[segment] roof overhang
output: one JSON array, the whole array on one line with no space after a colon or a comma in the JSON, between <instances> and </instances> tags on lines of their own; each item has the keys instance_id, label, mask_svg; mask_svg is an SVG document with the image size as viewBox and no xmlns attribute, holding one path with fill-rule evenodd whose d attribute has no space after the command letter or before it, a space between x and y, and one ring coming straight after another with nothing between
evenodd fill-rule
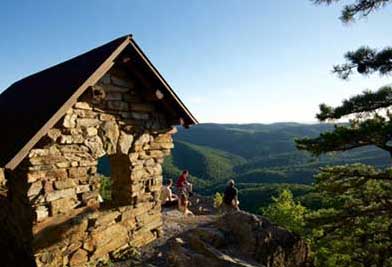
<instances>
[{"instance_id":1,"label":"roof overhang","mask_svg":"<svg viewBox=\"0 0 392 267\"><path fill-rule=\"evenodd\" d=\"M55 68L60 68L62 64L71 64L72 60L78 59L80 61L82 57L99 49L102 49L110 44L112 49L105 60L85 79L81 83L67 98L47 120L42 124L34 134L29 138L25 136L26 143L20 145L16 153L9 153L5 158L1 158L1 164L7 169L15 169L42 137L44 137L51 128L66 114L67 110L73 106L81 95L90 87L97 83L110 69L114 65L117 58L125 49L131 49L139 58L146 68L157 81L160 85L160 89L164 91L165 95L169 95L172 104L176 105L175 110L180 111L182 116L180 116L178 123L186 127L190 125L199 123L191 113L158 71L133 39L131 35L127 35L75 58L33 75L14 84L0 95L0 100L7 101L6 97L1 99L6 91L12 89L13 98L18 97L15 93L21 94L19 97L23 97L23 90L34 90L34 88L21 88L25 80L36 79ZM4 152L0 144L0 153ZM2 131L11 130L13 129L3 129ZM9 133L8 136L13 133Z\"/></svg>"}]
</instances>

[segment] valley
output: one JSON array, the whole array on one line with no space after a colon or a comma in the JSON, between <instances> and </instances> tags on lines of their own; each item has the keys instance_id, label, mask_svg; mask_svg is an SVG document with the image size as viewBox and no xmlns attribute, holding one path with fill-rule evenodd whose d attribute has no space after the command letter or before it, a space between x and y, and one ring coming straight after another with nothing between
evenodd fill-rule
<instances>
[{"instance_id":1,"label":"valley","mask_svg":"<svg viewBox=\"0 0 392 267\"><path fill-rule=\"evenodd\" d=\"M312 184L318 169L323 166L348 164L357 162L374 165L381 168L386 166L390 163L389 154L375 147L368 147L357 149L342 153L336 153L322 156L317 158L296 149L294 141L296 138L309 137L316 137L322 132L333 130L333 125L325 124L273 123L275 124L200 124L188 129L182 129L174 136L175 142L175 147L171 156L166 159L164 165L164 179L171 178L175 181L182 169L188 169L191 174L191 180L197 192L204 195L213 195L217 192L222 192L228 179L235 179L240 192L241 207L246 210L254 212L269 204L273 195L277 195L282 188L289 188L297 199L308 208L318 208L321 204L321 198L313 192Z\"/></svg>"}]
</instances>

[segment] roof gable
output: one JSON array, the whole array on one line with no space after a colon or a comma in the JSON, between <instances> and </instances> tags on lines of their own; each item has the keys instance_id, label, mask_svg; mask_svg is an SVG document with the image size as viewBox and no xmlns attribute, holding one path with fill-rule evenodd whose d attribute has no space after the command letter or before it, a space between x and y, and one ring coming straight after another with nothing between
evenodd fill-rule
<instances>
[{"instance_id":1,"label":"roof gable","mask_svg":"<svg viewBox=\"0 0 392 267\"><path fill-rule=\"evenodd\" d=\"M13 170L29 152L32 147L42 138L77 100L80 95L89 87L95 84L113 65L114 61L125 48L130 47L139 55L146 67L150 69L170 94L169 95L175 102L180 113L184 114L187 124L193 124L197 122L159 73L153 66L130 36L124 36L67 61L25 78L13 84L0 95L0 114L3 124L0 133L0 166Z\"/></svg>"}]
</instances>

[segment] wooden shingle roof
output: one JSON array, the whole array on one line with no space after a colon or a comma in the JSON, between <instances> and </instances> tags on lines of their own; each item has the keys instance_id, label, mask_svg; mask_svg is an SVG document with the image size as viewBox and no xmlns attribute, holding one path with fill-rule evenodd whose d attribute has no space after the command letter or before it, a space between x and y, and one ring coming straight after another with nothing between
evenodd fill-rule
<instances>
[{"instance_id":1,"label":"wooden shingle roof","mask_svg":"<svg viewBox=\"0 0 392 267\"><path fill-rule=\"evenodd\" d=\"M148 79L152 80L169 98L171 107L186 125L196 124L197 121L148 59L130 35L128 35L117 39L74 58L27 77L13 84L0 94L0 115L2 126L0 130L0 167L14 169L34 146L77 100L80 95L88 88L96 83L112 66L119 55L125 50L129 51L138 63L137 67L143 69L142 72L149 75Z\"/></svg>"}]
</instances>

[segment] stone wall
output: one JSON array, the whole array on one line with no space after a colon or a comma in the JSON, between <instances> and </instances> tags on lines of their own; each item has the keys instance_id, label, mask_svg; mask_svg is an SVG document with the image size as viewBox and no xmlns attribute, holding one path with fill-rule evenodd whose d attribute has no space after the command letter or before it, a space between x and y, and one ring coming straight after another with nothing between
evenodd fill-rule
<instances>
[{"instance_id":1,"label":"stone wall","mask_svg":"<svg viewBox=\"0 0 392 267\"><path fill-rule=\"evenodd\" d=\"M0 168L0 195L6 195L7 190L6 187L6 183L4 169L2 168Z\"/></svg>"},{"instance_id":2,"label":"stone wall","mask_svg":"<svg viewBox=\"0 0 392 267\"><path fill-rule=\"evenodd\" d=\"M161 107L158 100L146 100L146 89L127 77L123 72L115 68L103 77L98 83L83 94L78 101L65 115L30 152L28 156L14 172L18 182L10 183L11 201L27 221L31 221L32 230L28 229L30 225L22 225L29 237L32 234L31 246L38 266L83 266L87 264L92 267L99 261L104 261L124 253L130 248L142 246L158 236L162 223L161 219L159 194L162 183L162 164L165 156L169 155L173 144L171 135L173 131L170 125L171 118ZM110 157L112 172L112 201L101 203L100 190L100 176L97 172L98 159L104 156Z\"/></svg>"}]
</instances>

